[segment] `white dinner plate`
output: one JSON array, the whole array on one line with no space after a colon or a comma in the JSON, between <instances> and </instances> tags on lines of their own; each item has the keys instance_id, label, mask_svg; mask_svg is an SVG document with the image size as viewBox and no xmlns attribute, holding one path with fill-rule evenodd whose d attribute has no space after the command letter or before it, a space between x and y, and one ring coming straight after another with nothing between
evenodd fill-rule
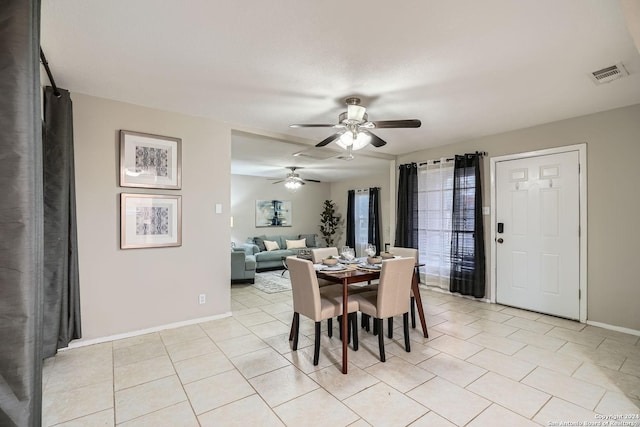
<instances>
[{"instance_id":1,"label":"white dinner plate","mask_svg":"<svg viewBox=\"0 0 640 427\"><path fill-rule=\"evenodd\" d=\"M356 264L360 262L358 259L348 260L342 258L338 258L339 262L343 264Z\"/></svg>"},{"instance_id":2,"label":"white dinner plate","mask_svg":"<svg viewBox=\"0 0 640 427\"><path fill-rule=\"evenodd\" d=\"M382 268L380 264L372 264L364 263L358 265L359 267L368 269L373 270L381 270L381 268Z\"/></svg>"},{"instance_id":3,"label":"white dinner plate","mask_svg":"<svg viewBox=\"0 0 640 427\"><path fill-rule=\"evenodd\" d=\"M340 264L335 264L337 265L323 266L325 267L321 270L324 271L338 271L345 270L346 268L344 265Z\"/></svg>"}]
</instances>

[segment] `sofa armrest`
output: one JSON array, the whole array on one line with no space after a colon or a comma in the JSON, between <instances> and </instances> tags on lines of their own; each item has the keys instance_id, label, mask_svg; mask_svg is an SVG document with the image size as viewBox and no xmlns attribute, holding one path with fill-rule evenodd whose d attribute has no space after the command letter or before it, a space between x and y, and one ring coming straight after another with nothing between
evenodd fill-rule
<instances>
[{"instance_id":1,"label":"sofa armrest","mask_svg":"<svg viewBox=\"0 0 640 427\"><path fill-rule=\"evenodd\" d=\"M242 250L248 255L254 255L260 252L260 250L258 246L252 243L242 243L238 249Z\"/></svg>"}]
</instances>

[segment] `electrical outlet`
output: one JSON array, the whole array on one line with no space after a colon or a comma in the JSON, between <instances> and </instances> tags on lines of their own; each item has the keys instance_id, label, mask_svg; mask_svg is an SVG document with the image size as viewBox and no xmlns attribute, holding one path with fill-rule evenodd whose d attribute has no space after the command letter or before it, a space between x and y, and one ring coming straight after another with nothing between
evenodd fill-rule
<instances>
[{"instance_id":1,"label":"electrical outlet","mask_svg":"<svg viewBox=\"0 0 640 427\"><path fill-rule=\"evenodd\" d=\"M199 304L205 304L206 302L206 294L200 294L199 297Z\"/></svg>"}]
</instances>

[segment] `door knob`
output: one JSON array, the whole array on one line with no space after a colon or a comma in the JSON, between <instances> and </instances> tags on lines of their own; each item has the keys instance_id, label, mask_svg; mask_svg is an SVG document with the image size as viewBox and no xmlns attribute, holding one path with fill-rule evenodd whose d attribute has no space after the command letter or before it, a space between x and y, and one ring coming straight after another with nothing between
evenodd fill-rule
<instances>
[{"instance_id":1,"label":"door knob","mask_svg":"<svg viewBox=\"0 0 640 427\"><path fill-rule=\"evenodd\" d=\"M501 244L504 242L503 238L498 238L496 241Z\"/></svg>"}]
</instances>

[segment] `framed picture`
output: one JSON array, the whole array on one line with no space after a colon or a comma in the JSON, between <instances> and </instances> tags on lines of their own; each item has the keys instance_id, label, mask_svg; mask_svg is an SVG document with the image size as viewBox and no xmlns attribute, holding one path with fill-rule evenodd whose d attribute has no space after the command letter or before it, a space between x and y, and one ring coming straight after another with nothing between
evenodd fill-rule
<instances>
[{"instance_id":1,"label":"framed picture","mask_svg":"<svg viewBox=\"0 0 640 427\"><path fill-rule=\"evenodd\" d=\"M168 189L181 189L181 139L129 131L120 130L120 186L127 187L157 188Z\"/></svg>"},{"instance_id":2,"label":"framed picture","mask_svg":"<svg viewBox=\"0 0 640 427\"><path fill-rule=\"evenodd\" d=\"M288 227L292 226L292 210L291 201L273 200L256 200L256 227Z\"/></svg>"},{"instance_id":3,"label":"framed picture","mask_svg":"<svg viewBox=\"0 0 640 427\"><path fill-rule=\"evenodd\" d=\"M181 195L161 195L121 193L121 249L182 246L181 202Z\"/></svg>"}]
</instances>

